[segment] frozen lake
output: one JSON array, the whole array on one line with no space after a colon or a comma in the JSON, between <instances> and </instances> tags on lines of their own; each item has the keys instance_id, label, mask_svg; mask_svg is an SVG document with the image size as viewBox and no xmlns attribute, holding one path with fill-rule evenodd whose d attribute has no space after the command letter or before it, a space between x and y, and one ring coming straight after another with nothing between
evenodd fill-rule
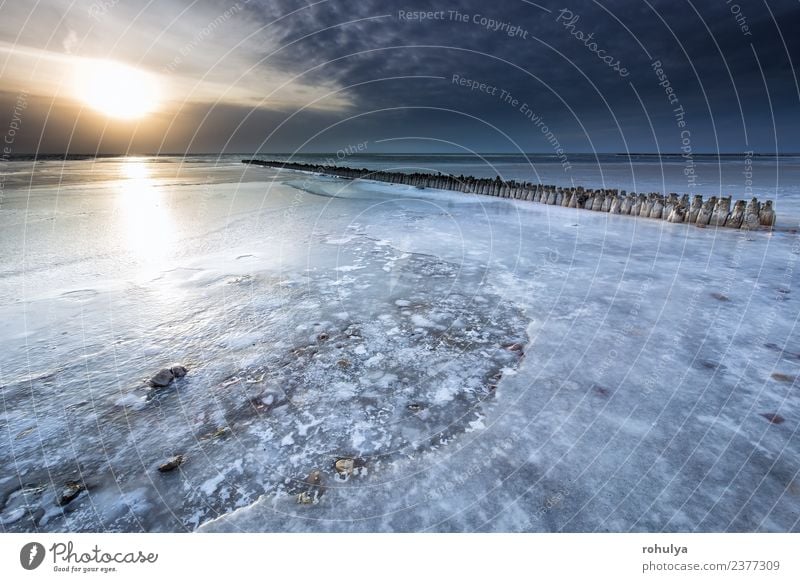
<instances>
[{"instance_id":1,"label":"frozen lake","mask_svg":"<svg viewBox=\"0 0 800 582\"><path fill-rule=\"evenodd\" d=\"M797 160L753 160L756 196L775 199L780 229L774 233L708 229L529 203L367 182L354 182L242 165L231 158L152 158L7 164L0 208L0 522L4 531L738 531L800 531L800 334L797 329L800 177ZM615 187L636 191L688 192L680 158L668 163L575 161L573 177L565 181L560 165L545 160L531 168L512 157L487 164L471 159L351 158L352 164L428 170L542 180L549 183ZM741 195L742 159L710 164L696 193ZM190 372L161 391L147 388L147 378L173 362L185 365ZM172 472L158 472L158 466L179 453L186 461ZM85 489L63 506L55 501L73 483Z\"/></svg>"}]
</instances>

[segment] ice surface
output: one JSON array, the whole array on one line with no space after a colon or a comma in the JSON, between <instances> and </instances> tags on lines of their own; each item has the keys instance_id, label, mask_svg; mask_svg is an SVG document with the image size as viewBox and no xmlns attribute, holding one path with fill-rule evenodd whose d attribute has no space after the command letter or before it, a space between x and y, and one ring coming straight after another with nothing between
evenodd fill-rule
<instances>
[{"instance_id":1,"label":"ice surface","mask_svg":"<svg viewBox=\"0 0 800 582\"><path fill-rule=\"evenodd\" d=\"M506 200L220 164L184 165L146 161L68 162L66 183L59 187L50 171L32 188L9 188L0 211L2 255L0 286L0 524L9 531L184 531L459 531L798 530L800 515L800 451L798 434L800 345L795 277L800 241L792 230L773 234L704 229ZM157 370L177 361L187 365L190 374L160 392L149 392L144 382ZM62 509L54 498L69 480L82 480L89 489ZM312 503L297 503L313 470L322 474ZM174 453L186 455L185 465L167 474L155 469ZM338 477L333 462L342 457L359 460L349 478Z\"/></svg>"}]
</instances>

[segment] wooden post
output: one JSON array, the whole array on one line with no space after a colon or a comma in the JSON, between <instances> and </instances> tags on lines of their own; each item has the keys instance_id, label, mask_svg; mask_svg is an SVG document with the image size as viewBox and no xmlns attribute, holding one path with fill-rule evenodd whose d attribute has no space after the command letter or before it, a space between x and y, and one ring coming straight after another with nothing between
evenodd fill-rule
<instances>
[{"instance_id":1,"label":"wooden post","mask_svg":"<svg viewBox=\"0 0 800 582\"><path fill-rule=\"evenodd\" d=\"M577 191L574 191L572 194L568 203L568 207L571 208L577 208L578 204L578 199L579 195Z\"/></svg>"},{"instance_id":2,"label":"wooden post","mask_svg":"<svg viewBox=\"0 0 800 582\"><path fill-rule=\"evenodd\" d=\"M731 198L730 196L726 197L723 197L718 200L714 208L709 224L711 226L724 226L727 218L730 212Z\"/></svg>"},{"instance_id":3,"label":"wooden post","mask_svg":"<svg viewBox=\"0 0 800 582\"><path fill-rule=\"evenodd\" d=\"M696 224L698 220L698 217L703 206L703 199L701 195L695 195L688 214L687 221L692 224Z\"/></svg>"},{"instance_id":4,"label":"wooden post","mask_svg":"<svg viewBox=\"0 0 800 582\"><path fill-rule=\"evenodd\" d=\"M664 207L664 201L663 196L659 194L654 195L653 205L650 214L650 218L658 219L662 218Z\"/></svg>"},{"instance_id":5,"label":"wooden post","mask_svg":"<svg viewBox=\"0 0 800 582\"><path fill-rule=\"evenodd\" d=\"M761 207L756 197L753 197L746 207L742 228L747 229L757 229L760 225L759 215Z\"/></svg>"},{"instance_id":6,"label":"wooden post","mask_svg":"<svg viewBox=\"0 0 800 582\"><path fill-rule=\"evenodd\" d=\"M698 215L697 220L695 224L699 226L705 226L709 224L715 207L717 202L716 196L712 196L709 200L705 201Z\"/></svg>"},{"instance_id":7,"label":"wooden post","mask_svg":"<svg viewBox=\"0 0 800 582\"><path fill-rule=\"evenodd\" d=\"M727 218L725 226L729 228L741 228L744 218L746 207L746 203L742 200L738 200L734 205L733 209Z\"/></svg>"},{"instance_id":8,"label":"wooden post","mask_svg":"<svg viewBox=\"0 0 800 582\"><path fill-rule=\"evenodd\" d=\"M766 227L771 228L775 225L776 217L773 207L773 203L771 200L767 200L764 205L761 209L759 213L759 219L760 225Z\"/></svg>"},{"instance_id":9,"label":"wooden post","mask_svg":"<svg viewBox=\"0 0 800 582\"><path fill-rule=\"evenodd\" d=\"M648 195L642 202L640 213L640 217L649 217L652 210L653 204L652 194Z\"/></svg>"},{"instance_id":10,"label":"wooden post","mask_svg":"<svg viewBox=\"0 0 800 582\"><path fill-rule=\"evenodd\" d=\"M685 222L686 218L686 210L684 206L680 203L673 206L667 219L671 223L681 223Z\"/></svg>"},{"instance_id":11,"label":"wooden post","mask_svg":"<svg viewBox=\"0 0 800 582\"><path fill-rule=\"evenodd\" d=\"M629 215L631 210L632 204L632 195L628 194L623 197L621 204L620 213L624 215Z\"/></svg>"}]
</instances>

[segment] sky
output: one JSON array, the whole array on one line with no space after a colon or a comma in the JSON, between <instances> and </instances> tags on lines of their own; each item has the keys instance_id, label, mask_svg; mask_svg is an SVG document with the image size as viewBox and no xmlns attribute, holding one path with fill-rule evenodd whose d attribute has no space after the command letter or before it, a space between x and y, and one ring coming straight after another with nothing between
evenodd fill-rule
<instances>
[{"instance_id":1,"label":"sky","mask_svg":"<svg viewBox=\"0 0 800 582\"><path fill-rule=\"evenodd\" d=\"M795 70L800 62L800 4L797 0L541 1L405 1L157 0L44 0L27 2L0 0L0 127L3 155L42 153L181 153L328 152L360 147L363 152L534 152L547 154L608 152L777 153L800 152L800 88Z\"/></svg>"}]
</instances>

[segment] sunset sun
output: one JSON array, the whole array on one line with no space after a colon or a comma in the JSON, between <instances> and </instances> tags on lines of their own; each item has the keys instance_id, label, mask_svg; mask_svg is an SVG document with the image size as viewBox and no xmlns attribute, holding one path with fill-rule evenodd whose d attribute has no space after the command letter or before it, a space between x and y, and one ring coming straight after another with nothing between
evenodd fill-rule
<instances>
[{"instance_id":1,"label":"sunset sun","mask_svg":"<svg viewBox=\"0 0 800 582\"><path fill-rule=\"evenodd\" d=\"M138 119L157 109L159 93L157 83L153 76L145 72L117 62L98 60L86 60L79 65L76 72L76 93L80 100L90 107L110 117L121 119Z\"/></svg>"}]
</instances>

